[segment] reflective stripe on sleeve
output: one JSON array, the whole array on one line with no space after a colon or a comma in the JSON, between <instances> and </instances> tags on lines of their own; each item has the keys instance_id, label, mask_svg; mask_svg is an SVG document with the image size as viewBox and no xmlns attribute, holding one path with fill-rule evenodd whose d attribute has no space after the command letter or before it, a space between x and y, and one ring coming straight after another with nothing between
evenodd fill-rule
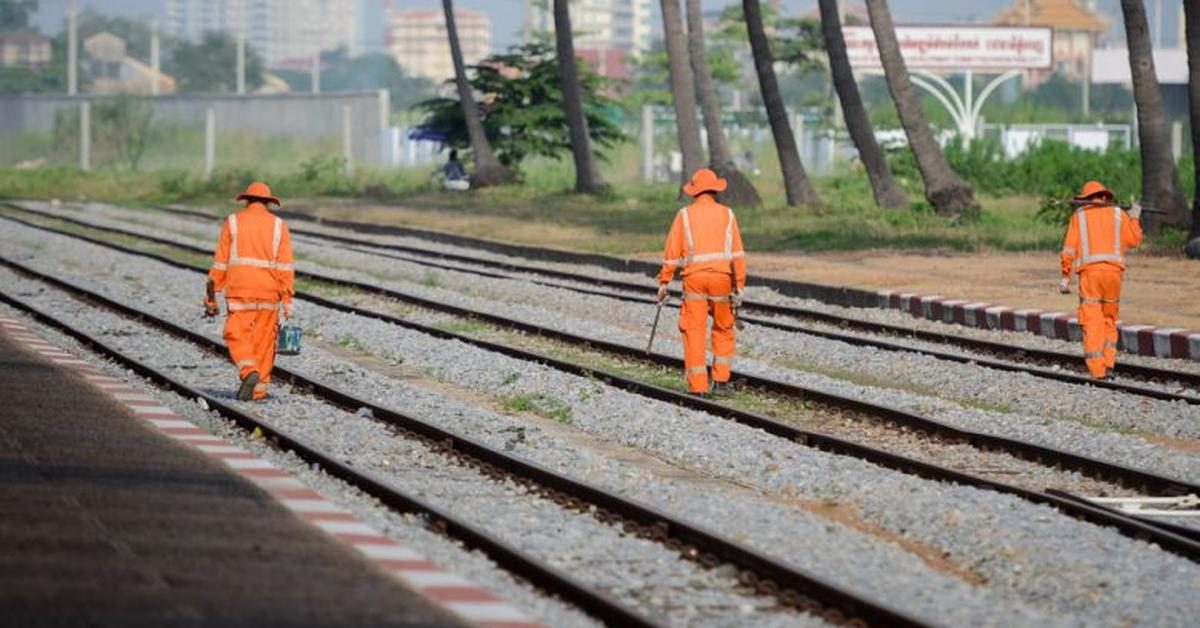
<instances>
[{"instance_id":1,"label":"reflective stripe on sleeve","mask_svg":"<svg viewBox=\"0 0 1200 628\"><path fill-rule=\"evenodd\" d=\"M213 270L218 270L223 271L227 270L227 264L218 262L213 262L211 268Z\"/></svg>"},{"instance_id":2,"label":"reflective stripe on sleeve","mask_svg":"<svg viewBox=\"0 0 1200 628\"><path fill-rule=\"evenodd\" d=\"M1070 247L1063 247L1060 253L1073 256L1077 253L1077 249Z\"/></svg>"},{"instance_id":3,"label":"reflective stripe on sleeve","mask_svg":"<svg viewBox=\"0 0 1200 628\"><path fill-rule=\"evenodd\" d=\"M661 263L665 266L675 267L680 265L684 262L685 258L677 258L673 259L664 259Z\"/></svg>"}]
</instances>

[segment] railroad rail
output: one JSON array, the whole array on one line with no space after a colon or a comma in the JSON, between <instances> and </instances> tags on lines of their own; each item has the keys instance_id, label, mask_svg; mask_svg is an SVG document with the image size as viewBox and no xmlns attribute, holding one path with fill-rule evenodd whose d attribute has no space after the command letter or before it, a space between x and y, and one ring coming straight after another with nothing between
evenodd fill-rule
<instances>
[{"instance_id":1,"label":"railroad rail","mask_svg":"<svg viewBox=\"0 0 1200 628\"><path fill-rule=\"evenodd\" d=\"M728 563L739 569L741 580L761 594L775 597L781 604L816 615L834 624L894 626L924 626L923 622L869 598L849 591L763 553L650 507L504 452L466 436L359 397L277 364L273 372L281 379L343 409L357 411L366 407L374 418L408 435L434 445L484 472L509 477L568 508L591 515L602 522L623 524L626 530L659 543L709 568ZM0 299L94 348L153 381L190 398L204 398L211 406L249 432L257 428L286 450L292 450L305 461L316 464L402 512L419 512L433 519L433 527L488 553L499 565L562 597L610 625L654 626L653 622L598 592L492 538L484 532L423 501L400 492L280 430L265 425L239 409L142 364L72 326L12 296L0 293ZM0 265L49 285L80 300L114 312L215 353L224 352L224 344L169 321L0 256Z\"/></svg>"},{"instance_id":2,"label":"railroad rail","mask_svg":"<svg viewBox=\"0 0 1200 628\"><path fill-rule=\"evenodd\" d=\"M1005 358L1078 369L1082 361L1078 354L1022 346L946 333L863 320L813 309L747 300L738 313L753 312L814 321L875 334L900 336L933 343L952 345L972 351ZM615 266L620 259L599 255L569 252L529 245L515 245L422 229L316 217L298 212L279 211L287 219L309 222L362 233L431 239L465 247L476 247L512 256L535 256L552 261L597 265L614 270L632 272L643 270L651 274L657 271L657 266L643 262L627 264L622 269ZM572 272L484 259L444 252L290 227L291 233L353 245L387 249L417 255L574 281L642 294L654 294L657 287L639 283L591 277ZM911 347L877 345L874 340L838 334L823 336L832 332L743 316L744 321L785 330L815 335L884 349L934 354L941 359L980 362L976 359ZM1119 363L1113 371L1123 377L1152 381L1177 381L1200 391L1200 374L1179 371L1139 364ZM1058 373L1041 369L1030 373L1036 376L1075 382L1082 381L1100 388L1108 388L1132 394L1142 394L1138 389L1123 389L1111 382L1097 381L1082 375L1069 379L1070 373ZM170 206L157 206L158 211L209 221L221 219L210 213ZM988 364L992 368L1027 371L1019 367ZM1200 403L1200 398L1183 395L1177 397L1192 403ZM777 288L775 281L764 281L763 286ZM450 270L472 272L468 269L446 267ZM839 292L826 286L814 286L833 292ZM610 292L592 292L605 296L613 296Z\"/></svg>"},{"instance_id":3,"label":"railroad rail","mask_svg":"<svg viewBox=\"0 0 1200 628\"><path fill-rule=\"evenodd\" d=\"M805 308L748 301L739 310L739 318L744 322L764 327L893 352L915 353L950 362L975 365L1000 371L1024 373L1043 379L1093 387L1165 401L1179 401L1200 406L1200 396L1173 392L1135 383L1110 380L1097 380L1081 372L1079 355L1041 349L1035 349L986 340L863 320ZM474 257L305 229L292 226L289 231L295 235L337 243L354 252L399 260L443 270L494 278L522 280L538 285L624 301L652 304L656 290L654 286L625 281L593 277L561 270ZM902 344L885 340L748 315L747 312L809 320L845 329L887 336L904 337L926 342L955 346L981 354L1012 360L1033 362L1025 364ZM1200 391L1200 374L1121 362L1113 372L1125 377L1144 382L1177 382ZM493 270L534 275L610 288L603 291L579 286L507 275ZM218 218L201 212L159 207L161 211L210 220ZM494 270L462 267L429 261L430 257ZM1041 365L1054 365L1069 370L1055 370Z\"/></svg>"},{"instance_id":4,"label":"railroad rail","mask_svg":"<svg viewBox=\"0 0 1200 628\"><path fill-rule=\"evenodd\" d=\"M299 297L322 306L363 317L383 321L440 338L451 339L519 359L539 363L568 373L592 377L636 394L681 405L762 430L776 436L839 455L847 455L913 475L1007 493L1037 503L1049 504L1068 516L1102 525L1113 526L1127 536L1152 542L1192 560L1200 561L1200 544L1152 522L1141 520L1090 504L979 477L821 433L797 428L758 414L648 384L601 370L517 348L431 327L313 295L298 293ZM968 431L916 414L772 380L743 376L757 387L848 410L876 420L900 424L954 442L965 443L983 451L996 450L1044 465L1062 467L1138 489L1142 494L1181 495L1200 492L1198 485L1015 439ZM376 286L299 271L296 276L385 296L424 307L599 349L629 358L677 368L679 359L655 353L648 356L639 349L577 336L523 322L431 301ZM10 217L2 218L125 253L152 259L201 274L205 269L160 255ZM199 254L200 248L124 231L129 236Z\"/></svg>"}]
</instances>

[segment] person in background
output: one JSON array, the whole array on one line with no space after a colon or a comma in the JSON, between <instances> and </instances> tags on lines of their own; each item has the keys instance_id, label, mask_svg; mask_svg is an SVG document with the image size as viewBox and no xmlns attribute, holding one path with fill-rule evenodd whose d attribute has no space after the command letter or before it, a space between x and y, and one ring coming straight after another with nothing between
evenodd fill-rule
<instances>
[{"instance_id":1,"label":"person in background","mask_svg":"<svg viewBox=\"0 0 1200 628\"><path fill-rule=\"evenodd\" d=\"M1060 255L1061 277L1059 292L1069 294L1072 270L1079 274L1079 298L1078 321L1081 328L1085 363L1092 377L1098 379L1108 379L1114 366L1118 339L1117 322L1125 262L1125 250L1141 245L1143 235L1140 220L1142 208L1135 202L1127 213L1113 203L1114 193L1098 181L1088 181L1074 200L1078 207L1070 221Z\"/></svg>"},{"instance_id":2,"label":"person in background","mask_svg":"<svg viewBox=\"0 0 1200 628\"><path fill-rule=\"evenodd\" d=\"M231 360L238 369L241 382L236 393L238 401L259 400L266 398L275 356L280 310L285 319L293 315L294 275L294 260L289 230L283 220L268 211L267 203L280 204L265 182L253 182L237 199L246 203L244 209L228 217L222 226L206 286L204 304L206 317L215 317L220 313L215 293L226 292L227 314L224 335Z\"/></svg>"},{"instance_id":3,"label":"person in background","mask_svg":"<svg viewBox=\"0 0 1200 628\"><path fill-rule=\"evenodd\" d=\"M732 392L730 381L732 361L735 351L736 308L740 306L746 279L745 255L741 236L733 210L717 202L716 194L726 189L728 183L709 168L696 171L682 191L695 200L677 212L665 244L663 265L659 274L658 302L665 302L668 287L677 270L681 269L683 297L679 325L684 347L685 374L690 394L704 396L710 392L709 372L706 363L708 320L712 316L712 394L727 395Z\"/></svg>"},{"instance_id":4,"label":"person in background","mask_svg":"<svg viewBox=\"0 0 1200 628\"><path fill-rule=\"evenodd\" d=\"M462 191L467 190L470 186L469 177L464 167L458 158L458 154L456 149L451 149L447 163L443 166L443 185L447 190Z\"/></svg>"}]
</instances>

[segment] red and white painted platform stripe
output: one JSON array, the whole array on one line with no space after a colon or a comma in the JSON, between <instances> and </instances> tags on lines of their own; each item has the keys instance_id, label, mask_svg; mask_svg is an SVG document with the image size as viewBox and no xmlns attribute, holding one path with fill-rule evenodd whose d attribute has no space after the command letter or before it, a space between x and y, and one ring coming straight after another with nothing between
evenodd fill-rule
<instances>
[{"instance_id":1,"label":"red and white painted platform stripe","mask_svg":"<svg viewBox=\"0 0 1200 628\"><path fill-rule=\"evenodd\" d=\"M137 390L124 381L105 374L87 362L37 336L18 320L0 316L0 329L54 363L77 371L90 383L126 406L139 417L167 436L186 444L223 463L235 472L262 488L299 517L315 526L336 541L350 546L425 598L471 624L487 628L532 628L541 626L513 605L463 577L442 568L418 552L383 535L351 513L266 460L203 429L173 412L158 399Z\"/></svg>"},{"instance_id":2,"label":"red and white painted platform stripe","mask_svg":"<svg viewBox=\"0 0 1200 628\"><path fill-rule=\"evenodd\" d=\"M904 310L915 317L988 329L1026 332L1063 340L1078 341L1082 336L1076 317L1064 312L1049 312L1033 309L1017 309L985 303L946 298L939 295L925 295L885 290L877 292L877 304L879 308ZM1200 360L1200 333L1176 328L1158 328L1154 326L1118 324L1120 350L1140 355L1170 358Z\"/></svg>"}]
</instances>

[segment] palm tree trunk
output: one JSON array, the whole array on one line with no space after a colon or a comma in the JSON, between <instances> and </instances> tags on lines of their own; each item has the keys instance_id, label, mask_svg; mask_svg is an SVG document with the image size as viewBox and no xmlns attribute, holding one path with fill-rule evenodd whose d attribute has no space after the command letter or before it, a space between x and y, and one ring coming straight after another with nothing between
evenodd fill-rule
<instances>
[{"instance_id":1,"label":"palm tree trunk","mask_svg":"<svg viewBox=\"0 0 1200 628\"><path fill-rule=\"evenodd\" d=\"M575 192L595 194L607 188L597 168L591 146L588 125L583 106L581 89L573 44L573 36L567 0L554 0L553 6L555 25L556 53L560 74L560 84L576 172Z\"/></svg>"},{"instance_id":2,"label":"palm tree trunk","mask_svg":"<svg viewBox=\"0 0 1200 628\"><path fill-rule=\"evenodd\" d=\"M689 62L679 0L661 0L665 46L667 54L669 75L674 107L677 132L682 159L682 182L688 182L693 172L704 166L704 158L697 115L695 89L692 72Z\"/></svg>"},{"instance_id":3,"label":"palm tree trunk","mask_svg":"<svg viewBox=\"0 0 1200 628\"><path fill-rule=\"evenodd\" d=\"M496 158L485 132L467 78L455 21L452 0L442 0L448 36L455 73L455 82L474 156L476 169L471 185L476 188L505 183L511 181L511 173Z\"/></svg>"},{"instance_id":4,"label":"palm tree trunk","mask_svg":"<svg viewBox=\"0 0 1200 628\"><path fill-rule=\"evenodd\" d=\"M829 57L832 79L842 106L845 123L868 175L876 203L882 208L897 209L908 207L909 202L905 193L893 177L883 152L877 141L863 102L849 61L836 0L819 0L822 28L827 53Z\"/></svg>"},{"instance_id":5,"label":"palm tree trunk","mask_svg":"<svg viewBox=\"0 0 1200 628\"><path fill-rule=\"evenodd\" d=\"M895 102L899 116L925 185L925 196L940 215L976 215L980 209L971 187L952 170L934 137L912 83L897 40L893 20L886 0L865 0L889 90Z\"/></svg>"},{"instance_id":6,"label":"palm tree trunk","mask_svg":"<svg viewBox=\"0 0 1200 628\"><path fill-rule=\"evenodd\" d=\"M1189 91L1191 126L1195 175L1195 181L1200 182L1200 7L1191 2L1184 2L1186 38L1189 70ZM1190 259L1200 259L1200 193L1194 193L1190 233L1185 251Z\"/></svg>"},{"instance_id":7,"label":"palm tree trunk","mask_svg":"<svg viewBox=\"0 0 1200 628\"><path fill-rule=\"evenodd\" d=\"M788 205L810 204L820 204L819 195L808 178L801 160L773 67L774 60L763 24L761 8L758 0L743 0L743 10L761 92L766 109L783 175Z\"/></svg>"},{"instance_id":8,"label":"palm tree trunk","mask_svg":"<svg viewBox=\"0 0 1200 628\"><path fill-rule=\"evenodd\" d=\"M751 182L735 166L720 122L720 104L707 61L702 12L699 0L686 0L689 55L709 146L709 162L711 168L728 181L727 190L721 194L722 200L730 205L743 206L756 206L761 204L761 199Z\"/></svg>"},{"instance_id":9,"label":"palm tree trunk","mask_svg":"<svg viewBox=\"0 0 1200 628\"><path fill-rule=\"evenodd\" d=\"M1123 11L1135 101L1137 110L1138 132L1142 165L1142 188L1145 204L1167 212L1161 222L1186 228L1191 221L1180 187L1171 148L1168 123L1152 57L1148 21L1141 0L1122 0L1121 5ZM1149 225L1154 229L1158 220Z\"/></svg>"}]
</instances>

